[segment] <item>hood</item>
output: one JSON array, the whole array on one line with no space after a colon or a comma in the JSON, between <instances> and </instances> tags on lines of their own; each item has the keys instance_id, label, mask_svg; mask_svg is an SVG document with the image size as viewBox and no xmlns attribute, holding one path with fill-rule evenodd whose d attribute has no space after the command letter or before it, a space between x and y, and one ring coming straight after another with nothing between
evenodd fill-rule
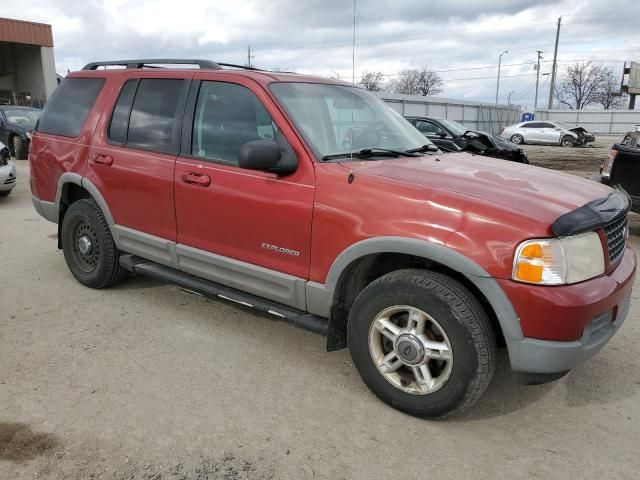
<instances>
[{"instance_id":1,"label":"hood","mask_svg":"<svg viewBox=\"0 0 640 480\"><path fill-rule=\"evenodd\" d=\"M7 126L11 126L9 127L17 134L24 136L28 133L32 133L33 129L34 128L24 126L22 125L18 125L10 123L7 123Z\"/></svg>"},{"instance_id":2,"label":"hood","mask_svg":"<svg viewBox=\"0 0 640 480\"><path fill-rule=\"evenodd\" d=\"M463 152L412 158L385 159L376 161L361 161L344 163L343 166L353 171L421 185L429 188L448 191L472 198L477 198L515 211L519 211L535 220L550 224L560 216L576 209L595 199L605 197L611 192L610 188L595 182L571 175L533 166L464 153Z\"/></svg>"}]
</instances>

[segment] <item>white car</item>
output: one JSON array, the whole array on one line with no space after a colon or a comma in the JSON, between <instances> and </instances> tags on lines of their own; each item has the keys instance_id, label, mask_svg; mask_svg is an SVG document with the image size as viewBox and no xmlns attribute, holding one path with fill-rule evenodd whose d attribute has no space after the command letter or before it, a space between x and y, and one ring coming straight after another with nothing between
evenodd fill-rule
<instances>
[{"instance_id":1,"label":"white car","mask_svg":"<svg viewBox=\"0 0 640 480\"><path fill-rule=\"evenodd\" d=\"M582 127L572 127L561 122L553 121L529 121L509 126L503 129L500 136L517 144L537 144L560 145L567 147L572 147L578 145L585 145L595 141L595 136Z\"/></svg>"},{"instance_id":2,"label":"white car","mask_svg":"<svg viewBox=\"0 0 640 480\"><path fill-rule=\"evenodd\" d=\"M10 150L0 141L0 197L4 197L8 195L16 185L16 171L15 164L10 159Z\"/></svg>"}]
</instances>

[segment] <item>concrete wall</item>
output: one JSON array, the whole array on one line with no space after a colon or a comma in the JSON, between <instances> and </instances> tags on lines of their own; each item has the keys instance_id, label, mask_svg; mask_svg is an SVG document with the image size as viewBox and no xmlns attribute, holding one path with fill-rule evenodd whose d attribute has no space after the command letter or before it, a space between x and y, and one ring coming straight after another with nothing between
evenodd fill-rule
<instances>
[{"instance_id":1,"label":"concrete wall","mask_svg":"<svg viewBox=\"0 0 640 480\"><path fill-rule=\"evenodd\" d=\"M593 133L606 134L622 134L636 129L636 125L640 125L640 110L554 110L538 109L536 112L536 120L545 120L560 121L572 126L582 126Z\"/></svg>"},{"instance_id":2,"label":"concrete wall","mask_svg":"<svg viewBox=\"0 0 640 480\"><path fill-rule=\"evenodd\" d=\"M378 95L395 110L403 116L427 116L445 118L459 122L472 130L484 131L497 134L506 126L520 122L521 116L520 106L514 105L495 104L443 98L379 93Z\"/></svg>"}]
</instances>

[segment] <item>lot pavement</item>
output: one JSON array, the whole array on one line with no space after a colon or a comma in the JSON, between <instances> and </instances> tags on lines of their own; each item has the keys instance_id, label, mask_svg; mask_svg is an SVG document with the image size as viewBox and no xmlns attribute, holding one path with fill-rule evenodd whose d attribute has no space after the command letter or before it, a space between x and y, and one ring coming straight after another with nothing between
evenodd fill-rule
<instances>
[{"instance_id":1,"label":"lot pavement","mask_svg":"<svg viewBox=\"0 0 640 480\"><path fill-rule=\"evenodd\" d=\"M340 479L581 478L638 478L640 434L640 301L634 293L630 318L602 354L556 383L533 387L520 386L509 372L503 351L495 378L482 399L465 416L444 422L421 421L392 410L369 393L351 364L347 350L326 354L322 338L230 304L206 299L144 278L133 278L116 288L100 291L86 289L72 278L56 245L56 226L39 217L31 205L25 162L18 162L19 185L0 207L0 478L111 479L188 479L321 478ZM640 248L640 238L632 237L634 248Z\"/></svg>"}]
</instances>

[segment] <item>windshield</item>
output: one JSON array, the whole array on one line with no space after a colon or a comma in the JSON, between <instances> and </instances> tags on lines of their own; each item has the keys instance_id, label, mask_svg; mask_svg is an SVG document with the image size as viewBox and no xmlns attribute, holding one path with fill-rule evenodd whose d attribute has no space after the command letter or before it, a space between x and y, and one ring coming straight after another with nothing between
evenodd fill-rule
<instances>
[{"instance_id":1,"label":"windshield","mask_svg":"<svg viewBox=\"0 0 640 480\"><path fill-rule=\"evenodd\" d=\"M318 158L343 154L347 157L350 152L373 148L380 148L401 151L416 149L430 142L406 120L377 97L366 90L349 86L307 83L282 83L272 83L270 88Z\"/></svg>"},{"instance_id":2,"label":"windshield","mask_svg":"<svg viewBox=\"0 0 640 480\"><path fill-rule=\"evenodd\" d=\"M465 134L468 130L465 126L455 121L444 119L439 120L442 125L450 131L456 136L461 136Z\"/></svg>"},{"instance_id":3,"label":"windshield","mask_svg":"<svg viewBox=\"0 0 640 480\"><path fill-rule=\"evenodd\" d=\"M34 129L40 113L40 110L20 109L3 109L8 123L30 129Z\"/></svg>"}]
</instances>

